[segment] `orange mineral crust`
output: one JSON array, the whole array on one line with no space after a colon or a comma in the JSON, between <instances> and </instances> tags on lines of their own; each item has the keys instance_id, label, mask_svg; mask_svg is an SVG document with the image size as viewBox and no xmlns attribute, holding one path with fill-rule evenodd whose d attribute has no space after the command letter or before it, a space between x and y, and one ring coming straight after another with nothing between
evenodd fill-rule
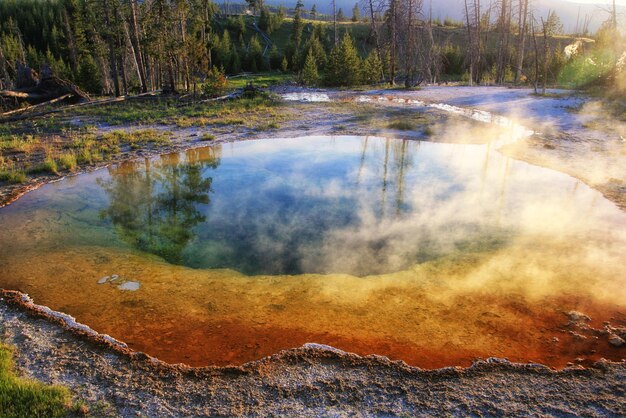
<instances>
[{"instance_id":1,"label":"orange mineral crust","mask_svg":"<svg viewBox=\"0 0 626 418\"><path fill-rule=\"evenodd\" d=\"M229 144L121 164L45 186L0 209L0 287L28 293L36 303L74 316L79 321L164 361L198 366L240 364L308 343L321 343L361 355L378 354L419 367L469 366L475 358L503 357L516 362L536 362L560 368L571 362L624 359L626 314L626 214L596 191L563 174L505 158L487 145L431 144L382 138L318 137Z\"/></svg>"}]
</instances>

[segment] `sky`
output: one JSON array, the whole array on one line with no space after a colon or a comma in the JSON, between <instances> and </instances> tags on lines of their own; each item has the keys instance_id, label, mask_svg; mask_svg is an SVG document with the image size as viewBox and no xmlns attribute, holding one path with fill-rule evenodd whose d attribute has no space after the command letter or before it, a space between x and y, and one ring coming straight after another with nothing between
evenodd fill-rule
<instances>
[{"instance_id":1,"label":"sky","mask_svg":"<svg viewBox=\"0 0 626 418\"><path fill-rule=\"evenodd\" d=\"M612 5L612 0L532 0L537 15L545 16L551 10L555 10L563 23L565 32L571 32L577 29L577 21L583 21L587 16L590 20L588 29L593 32L608 18L607 5ZM459 20L463 19L463 0L423 0L424 7L429 7L432 1L433 17L443 19L447 17ZM303 0L305 8L309 9L314 3L319 13L331 13L331 0ZM351 16L351 10L355 3L363 4L363 0L336 0L338 8L342 8L345 15ZM281 5L292 7L296 4L296 0L265 0L266 4ZM626 0L616 0L620 20L626 19ZM244 0L216 0L220 3L227 1L235 3ZM482 3L490 3L486 0Z\"/></svg>"},{"instance_id":2,"label":"sky","mask_svg":"<svg viewBox=\"0 0 626 418\"><path fill-rule=\"evenodd\" d=\"M612 4L612 0L608 1L608 0L603 1L591 0L566 0L566 1L574 3L579 3L601 5ZM616 5L619 5L626 6L626 0L616 0Z\"/></svg>"}]
</instances>

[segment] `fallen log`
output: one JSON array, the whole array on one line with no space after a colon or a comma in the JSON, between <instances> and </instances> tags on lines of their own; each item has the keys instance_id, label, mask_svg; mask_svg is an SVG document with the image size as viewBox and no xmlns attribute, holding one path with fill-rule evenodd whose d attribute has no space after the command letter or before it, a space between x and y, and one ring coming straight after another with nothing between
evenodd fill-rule
<instances>
[{"instance_id":1,"label":"fallen log","mask_svg":"<svg viewBox=\"0 0 626 418\"><path fill-rule=\"evenodd\" d=\"M83 102L71 105L69 105L53 109L49 109L40 112L34 113L16 115L6 118L1 117L6 114L10 112L0 115L0 123L10 122L47 115L50 114L62 112L80 107L95 106L137 99L144 99L151 98L148 96L154 96L161 91L154 91L132 96L123 96L100 100L95 101ZM42 107L49 103L41 104ZM59 98L58 101L64 100ZM33 110L33 107L28 108Z\"/></svg>"},{"instance_id":2,"label":"fallen log","mask_svg":"<svg viewBox=\"0 0 626 418\"><path fill-rule=\"evenodd\" d=\"M0 117L4 118L13 114L20 113L33 110L34 109L43 107L49 105L53 104L71 97L70 93L64 95L48 101L34 105L26 107L20 108L7 112L0 114Z\"/></svg>"},{"instance_id":3,"label":"fallen log","mask_svg":"<svg viewBox=\"0 0 626 418\"><path fill-rule=\"evenodd\" d=\"M175 107L182 107L191 105L207 103L211 102L220 101L231 99L238 97L241 95L241 91L236 91L229 94L222 96L213 98L205 99L198 101L189 101L178 105Z\"/></svg>"},{"instance_id":4,"label":"fallen log","mask_svg":"<svg viewBox=\"0 0 626 418\"><path fill-rule=\"evenodd\" d=\"M0 96L8 98L21 98L25 99L28 98L29 94L24 92L8 90L0 90Z\"/></svg>"},{"instance_id":5,"label":"fallen log","mask_svg":"<svg viewBox=\"0 0 626 418\"><path fill-rule=\"evenodd\" d=\"M73 103L76 103L90 100L89 95L83 91L77 86L54 75L49 67L45 65L42 67L39 79L36 79L34 71L27 66L21 65L19 70L17 88L13 90L4 90L0 91L0 98L9 99L18 103L25 102L31 105L36 105L42 103L48 102L66 95L65 99Z\"/></svg>"}]
</instances>

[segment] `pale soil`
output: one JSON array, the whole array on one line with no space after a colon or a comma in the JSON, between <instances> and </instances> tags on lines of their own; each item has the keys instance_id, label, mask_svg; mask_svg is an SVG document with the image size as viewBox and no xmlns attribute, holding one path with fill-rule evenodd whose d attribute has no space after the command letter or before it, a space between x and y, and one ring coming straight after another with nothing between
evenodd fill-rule
<instances>
[{"instance_id":1,"label":"pale soil","mask_svg":"<svg viewBox=\"0 0 626 418\"><path fill-rule=\"evenodd\" d=\"M331 101L359 100L365 97L371 97L378 106L403 106L429 112L449 115L455 112L433 111L433 107L442 104L459 108L469 115L474 111L486 112L494 116L504 116L512 123L526 128L535 134L513 141L500 149L505 155L534 164L557 170L573 176L601 192L622 209L626 209L626 121L623 115L618 118L611 115L611 111L601 100L566 90L550 90L547 97L535 96L532 89L515 89L500 87L429 86L416 91L382 90L361 92L343 91L325 91ZM470 136L460 130L446 133L428 139L449 142L481 142L480 138L485 136L485 132L475 131Z\"/></svg>"},{"instance_id":2,"label":"pale soil","mask_svg":"<svg viewBox=\"0 0 626 418\"><path fill-rule=\"evenodd\" d=\"M3 299L0 303L0 330L3 340L18 347L17 365L21 373L49 382L66 384L80 397L88 401L94 414L117 416L246 415L519 415L543 416L547 415L626 416L626 364L605 362L588 369L568 369L558 372L536 365L524 366L501 362L479 362L470 368L424 371L379 357L362 357L321 348L299 348L239 367L194 369L166 365L145 356L117 350L65 329L53 320L32 317L25 309L10 306ZM418 100L427 103L443 103L501 114L538 133L500 148L507 155L570 174L597 189L624 210L626 206L626 145L620 136L624 134L624 122L610 118L590 99L568 93L549 98L533 97L530 90L514 90L502 88L430 87L417 91L329 92L330 99L341 103L294 103L291 109L295 116L276 130L256 132L241 127L220 133L215 142L262 138L316 135L387 135L408 138L424 138L423 131L392 131L382 125L374 127L354 118L354 110L362 106L369 112L384 112L390 108L424 109L434 123L449 121L449 114L414 104L390 100L364 105L355 100L364 95ZM125 159L207 145L199 139L203 128L158 127L174 132L174 142L166 147L128 152L119 157ZM0 206L25 191L55 178L50 176L33 179L27 187L0 186ZM454 135L435 135L431 140L466 141ZM474 137L473 141L484 142L484 138Z\"/></svg>"}]
</instances>

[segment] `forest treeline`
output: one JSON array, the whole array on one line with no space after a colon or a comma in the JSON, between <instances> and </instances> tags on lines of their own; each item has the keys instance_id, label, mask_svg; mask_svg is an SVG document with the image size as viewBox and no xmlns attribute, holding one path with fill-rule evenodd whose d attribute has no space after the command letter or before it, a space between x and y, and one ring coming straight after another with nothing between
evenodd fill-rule
<instances>
[{"instance_id":1,"label":"forest treeline","mask_svg":"<svg viewBox=\"0 0 626 418\"><path fill-rule=\"evenodd\" d=\"M413 86L423 82L458 80L479 84L529 83L540 89L552 83L579 85L598 80L611 72L623 53L624 37L620 34L616 13L607 13L607 21L595 36L595 40L563 35L558 16L554 11L545 16L537 16L528 0L495 0L486 6L479 0L463 0L464 22L441 22L431 19L422 0L360 0L348 16L340 9L321 20L314 7L307 11L300 1L291 9L266 7L261 0L248 0L244 14L227 13L210 0L1 0L0 8L0 89L14 88L21 63L36 70L46 63L61 78L71 81L90 93L117 95L155 90L172 91L190 91L196 84L217 85L210 82L224 73L275 71L295 74L303 84L343 86L383 82Z\"/></svg>"}]
</instances>

